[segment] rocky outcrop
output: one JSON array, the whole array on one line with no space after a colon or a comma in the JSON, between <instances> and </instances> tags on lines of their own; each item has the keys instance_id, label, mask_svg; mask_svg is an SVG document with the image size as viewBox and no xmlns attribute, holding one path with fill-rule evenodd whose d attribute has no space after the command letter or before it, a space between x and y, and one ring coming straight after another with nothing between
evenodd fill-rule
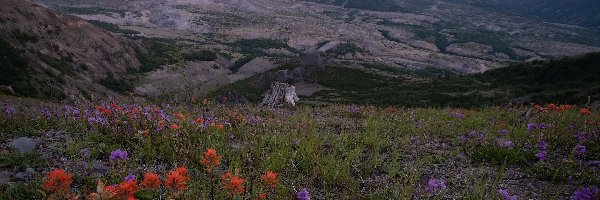
<instances>
[{"instance_id":1,"label":"rocky outcrop","mask_svg":"<svg viewBox=\"0 0 600 200\"><path fill-rule=\"evenodd\" d=\"M264 106L272 108L283 105L285 103L295 107L295 103L299 101L299 99L295 91L295 87L286 83L273 82L270 91L265 96L260 105L260 106Z\"/></svg>"}]
</instances>

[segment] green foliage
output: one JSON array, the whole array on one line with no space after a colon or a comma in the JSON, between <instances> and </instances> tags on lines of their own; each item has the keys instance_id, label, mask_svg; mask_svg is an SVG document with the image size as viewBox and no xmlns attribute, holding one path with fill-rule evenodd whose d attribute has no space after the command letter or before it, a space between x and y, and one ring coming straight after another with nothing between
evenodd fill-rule
<instances>
[{"instance_id":1,"label":"green foliage","mask_svg":"<svg viewBox=\"0 0 600 200\"><path fill-rule=\"evenodd\" d=\"M12 37L14 38L18 41L23 44L26 43L36 43L40 40L39 39L37 36L31 35L27 33L20 30L15 30L14 32L13 30Z\"/></svg>"},{"instance_id":2,"label":"green foliage","mask_svg":"<svg viewBox=\"0 0 600 200\"><path fill-rule=\"evenodd\" d=\"M233 72L236 72L244 65L256 58L256 56L250 55L243 57L235 61L233 65L228 68Z\"/></svg>"},{"instance_id":3,"label":"green foliage","mask_svg":"<svg viewBox=\"0 0 600 200\"><path fill-rule=\"evenodd\" d=\"M1 192L0 193L0 199L43 199L44 197L40 190L40 185L42 185L38 182L35 182L31 183L17 183L14 185L10 186L5 190Z\"/></svg>"},{"instance_id":4,"label":"green foliage","mask_svg":"<svg viewBox=\"0 0 600 200\"><path fill-rule=\"evenodd\" d=\"M315 74L318 83L335 90L320 91L309 99L346 103L384 105L395 105L425 107L482 107L503 104L520 97L527 97L528 101L541 103L554 102L560 102L572 104L583 104L587 102L589 96L593 99L600 99L600 68L596 67L600 64L600 54L593 53L580 57L568 58L552 61L527 63L491 70L484 73L464 76L456 76L451 72L434 68L427 68L419 70L407 70L374 63L361 64L366 68L411 77L424 78L428 81L411 81L400 78L394 78L343 67L328 67L320 74Z\"/></svg>"},{"instance_id":5,"label":"green foliage","mask_svg":"<svg viewBox=\"0 0 600 200\"><path fill-rule=\"evenodd\" d=\"M523 164L535 159L534 153L529 152L516 148L506 148L497 146L489 145L484 146L475 148L472 156L474 160L481 161L479 162L484 162L496 165L503 165Z\"/></svg>"},{"instance_id":6,"label":"green foliage","mask_svg":"<svg viewBox=\"0 0 600 200\"><path fill-rule=\"evenodd\" d=\"M24 94L24 92L31 89L27 85L26 79L29 77L28 72L30 69L20 50L16 49L6 42L0 39L0 70L2 73L0 76L0 85L11 85L15 91L20 94Z\"/></svg>"},{"instance_id":7,"label":"green foliage","mask_svg":"<svg viewBox=\"0 0 600 200\"><path fill-rule=\"evenodd\" d=\"M82 15L89 15L100 14L111 15L117 13L115 14L120 14L121 16L125 16L125 12L120 10L106 8L104 7L61 7L63 8L59 8L59 10L65 12L73 14Z\"/></svg>"},{"instance_id":8,"label":"green foliage","mask_svg":"<svg viewBox=\"0 0 600 200\"><path fill-rule=\"evenodd\" d=\"M164 65L175 64L177 61L175 57L175 53L177 52L177 48L173 45L168 44L164 42L155 40L145 41L144 46L146 47L146 51L140 51L138 50L136 54L142 65L140 68L140 72L147 72L152 71L159 68Z\"/></svg>"},{"instance_id":9,"label":"green foliage","mask_svg":"<svg viewBox=\"0 0 600 200\"><path fill-rule=\"evenodd\" d=\"M126 80L125 76L120 78L115 78L114 75L109 75L107 78L99 80L99 83L103 85L109 89L114 90L112 91L123 92L121 93L132 91L135 87L131 82L130 80Z\"/></svg>"},{"instance_id":10,"label":"green foliage","mask_svg":"<svg viewBox=\"0 0 600 200\"><path fill-rule=\"evenodd\" d=\"M265 54L261 51L264 49L269 49L273 48L278 49L286 49L292 52L296 52L298 51L288 46L286 42L280 40L261 38L257 39L245 39L239 40L229 44L231 46L238 51L244 54L253 55L261 55Z\"/></svg>"},{"instance_id":11,"label":"green foliage","mask_svg":"<svg viewBox=\"0 0 600 200\"><path fill-rule=\"evenodd\" d=\"M193 52L192 53L186 54L184 55L184 59L190 61L198 61L196 60L203 61L212 61L216 60L217 56L217 54L211 51L205 50L201 51Z\"/></svg>"},{"instance_id":12,"label":"green foliage","mask_svg":"<svg viewBox=\"0 0 600 200\"><path fill-rule=\"evenodd\" d=\"M65 57L58 59L52 57L41 53L38 54L44 63L45 62L47 64L51 67L65 74L72 75L74 74L74 69L72 61L73 60L69 57Z\"/></svg>"},{"instance_id":13,"label":"green foliage","mask_svg":"<svg viewBox=\"0 0 600 200\"><path fill-rule=\"evenodd\" d=\"M346 42L338 45L334 48L326 51L325 54L328 56L341 56L345 55L349 53L351 54L358 53L364 53L365 51L359 47L354 43L350 42Z\"/></svg>"},{"instance_id":14,"label":"green foliage","mask_svg":"<svg viewBox=\"0 0 600 200\"><path fill-rule=\"evenodd\" d=\"M30 168L34 168L41 167L47 165L47 161L42 158L41 158L39 154L35 152L25 153L27 154L22 154L18 152L12 152L7 155L2 155L0 158L0 169L7 169L16 167L21 169Z\"/></svg>"},{"instance_id":15,"label":"green foliage","mask_svg":"<svg viewBox=\"0 0 600 200\"><path fill-rule=\"evenodd\" d=\"M88 22L96 27L106 30L111 32L124 34L129 35L135 35L140 33L138 31L122 29L118 27L118 26L111 23L104 22L95 20L88 20Z\"/></svg>"}]
</instances>

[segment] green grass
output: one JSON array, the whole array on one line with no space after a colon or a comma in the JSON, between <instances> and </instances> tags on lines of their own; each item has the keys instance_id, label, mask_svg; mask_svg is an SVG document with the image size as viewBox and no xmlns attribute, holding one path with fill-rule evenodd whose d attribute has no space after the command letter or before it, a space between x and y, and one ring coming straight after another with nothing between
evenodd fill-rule
<instances>
[{"instance_id":1,"label":"green grass","mask_svg":"<svg viewBox=\"0 0 600 200\"><path fill-rule=\"evenodd\" d=\"M598 127L584 126L587 120L594 120L597 116L582 116L576 108L562 113L537 113L527 120L521 120L521 115L528 107L517 107L510 110L499 107L454 110L425 108L421 109L364 106L352 108L342 105L314 107L302 106L294 109L268 110L251 105L226 106L218 104L191 104L174 102L170 107L163 107L139 100L115 99L115 103L126 109L134 105L157 107L173 118L166 125L179 124L181 128L177 130L156 126L161 119L157 111L147 117L129 110L114 110L107 125L90 124L85 116L72 118L60 104L43 105L35 101L16 101L12 99L13 104L20 104L12 117L0 112L0 121L11 126L3 126L10 135L19 131L19 127L31 127L34 131L55 130L64 131L65 141L53 149L53 153L70 158L66 165L55 165L40 154L5 154L0 161L0 168L29 167L45 169L49 166L64 168L75 176L78 194L84 195L94 190L97 178L109 184L119 183L127 174L137 175L140 181L144 172L154 169L164 177L167 170L177 166L186 166L190 171L189 189L184 192L184 196L207 196L211 183L199 161L207 148L215 148L221 157L221 169L215 173L223 173L227 169L235 169L246 180L244 198L255 198L262 191L260 177L267 170L277 171L280 182L271 197L276 199L289 197L300 188L306 187L314 198L360 199L379 198L453 198L467 194L474 198L487 198L494 194L503 180L512 178L508 171L519 168L536 179L527 181L545 181L575 186L598 184L598 172L586 164L587 160L599 158L600 152L595 151L598 138L594 137L583 143L590 148L584 158L573 157L573 132L580 131L594 132ZM80 160L99 160L109 162L110 151L122 148L130 153L125 162L111 166L108 175L98 177L83 171L73 171L72 164ZM0 190L4 198L19 198L36 194L43 177L32 183L20 183ZM440 178L445 180L448 188L442 194L434 195L425 192L428 178ZM533 156L540 138L548 143L550 155L546 162L540 162ZM199 116L209 116L213 114L219 119L218 123L227 122L223 130L214 125L201 126L192 121ZM472 130L485 133L486 139L482 144L474 140L464 145L459 138ZM527 132L526 124L532 122L553 124L547 129ZM494 142L501 136L514 142L515 146L511 149L500 147ZM57 115L48 120L37 114L44 106ZM159 194L141 190L137 197L149 199L158 198ZM94 109L100 102L87 105L75 105L79 110ZM498 171L476 171L486 166L500 167ZM90 156L85 158L80 155L80 149L90 149ZM497 135L498 129L509 129L509 134L504 136ZM450 117L449 112L464 113L464 118ZM176 111L181 113L187 118L182 120L173 116ZM221 187L217 187L217 197L224 197ZM577 130L567 129L570 124L581 128ZM568 164L563 163L563 158L573 159ZM144 136L140 131L148 130L150 135ZM518 197L531 197L529 192ZM381 87L377 85L368 85L364 87ZM162 170L152 166L163 166Z\"/></svg>"}]
</instances>

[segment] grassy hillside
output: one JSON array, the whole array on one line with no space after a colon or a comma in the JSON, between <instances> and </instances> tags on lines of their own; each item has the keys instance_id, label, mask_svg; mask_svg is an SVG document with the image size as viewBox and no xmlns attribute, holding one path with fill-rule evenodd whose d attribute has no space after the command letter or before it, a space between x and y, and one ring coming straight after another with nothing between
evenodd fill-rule
<instances>
[{"instance_id":1,"label":"grassy hillside","mask_svg":"<svg viewBox=\"0 0 600 200\"><path fill-rule=\"evenodd\" d=\"M72 195L87 196L97 192L99 181L114 188L99 190L104 195L122 195L139 199L231 199L255 199L265 194L270 199L289 199L305 188L313 199L497 199L502 197L501 189L522 199L566 199L582 188L600 184L598 165L600 150L598 113L580 111L581 106L563 110L552 106L534 111L526 117L521 116L529 107L470 109L422 109L341 105L270 110L250 105L227 106L207 100L188 103L153 104L128 98L82 104L58 105L27 99L0 97L0 105L4 106L0 116L0 169L12 184L0 186L0 199L55 199ZM22 154L7 144L19 137L33 138L40 142L32 151ZM156 173L158 185L149 187L146 173Z\"/></svg>"},{"instance_id":2,"label":"grassy hillside","mask_svg":"<svg viewBox=\"0 0 600 200\"><path fill-rule=\"evenodd\" d=\"M363 65L367 70L346 68L343 64L329 65L323 69L311 71L292 63L287 66L261 74L244 81L230 85L219 90L218 94L230 91L248 96L250 100L259 101L271 81L283 81L291 83L298 81L293 79L279 80L277 74L282 73L279 69L295 69L306 73L302 76L304 81L321 84L330 90L321 91L310 97L304 97L308 100L342 103L378 105L392 105L414 107L480 107L506 104L510 102L519 103L542 103L557 102L575 104L586 104L589 96L592 101L599 101L600 95L600 53L593 53L587 55L551 61L540 61L515 65L488 71L484 73L460 76L448 71L437 69L406 70L379 64L368 63ZM398 75L394 77L380 75L372 70Z\"/></svg>"}]
</instances>

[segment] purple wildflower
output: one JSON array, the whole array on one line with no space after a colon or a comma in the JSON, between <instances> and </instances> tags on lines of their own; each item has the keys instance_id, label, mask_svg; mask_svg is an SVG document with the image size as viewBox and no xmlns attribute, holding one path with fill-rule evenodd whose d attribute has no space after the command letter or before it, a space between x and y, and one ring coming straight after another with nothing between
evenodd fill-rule
<instances>
[{"instance_id":1,"label":"purple wildflower","mask_svg":"<svg viewBox=\"0 0 600 200\"><path fill-rule=\"evenodd\" d=\"M452 112L450 115L456 118L460 118L459 119L465 118L465 115L459 112Z\"/></svg>"},{"instance_id":2,"label":"purple wildflower","mask_svg":"<svg viewBox=\"0 0 600 200\"><path fill-rule=\"evenodd\" d=\"M544 123L540 123L538 127L540 128L538 129L546 129L547 127L548 126Z\"/></svg>"},{"instance_id":3,"label":"purple wildflower","mask_svg":"<svg viewBox=\"0 0 600 200\"><path fill-rule=\"evenodd\" d=\"M591 165L600 165L600 160L596 160L592 161L588 161L588 164Z\"/></svg>"},{"instance_id":4,"label":"purple wildflower","mask_svg":"<svg viewBox=\"0 0 600 200\"><path fill-rule=\"evenodd\" d=\"M584 155L586 151L586 147L580 144L579 143L576 147L576 152L578 156L582 156Z\"/></svg>"},{"instance_id":5,"label":"purple wildflower","mask_svg":"<svg viewBox=\"0 0 600 200\"><path fill-rule=\"evenodd\" d=\"M527 124L527 129L528 131L532 131L533 130L537 127L535 123L531 123Z\"/></svg>"},{"instance_id":6,"label":"purple wildflower","mask_svg":"<svg viewBox=\"0 0 600 200\"><path fill-rule=\"evenodd\" d=\"M540 141L538 144L539 149L542 151L546 151L548 146L547 143L543 142L545 141Z\"/></svg>"},{"instance_id":7,"label":"purple wildflower","mask_svg":"<svg viewBox=\"0 0 600 200\"><path fill-rule=\"evenodd\" d=\"M73 115L73 117L77 118L79 116L80 112L77 108L75 108L72 113Z\"/></svg>"},{"instance_id":8,"label":"purple wildflower","mask_svg":"<svg viewBox=\"0 0 600 200\"><path fill-rule=\"evenodd\" d=\"M512 148L514 145L512 141L508 141L504 143L503 142L503 147L510 148Z\"/></svg>"},{"instance_id":9,"label":"purple wildflower","mask_svg":"<svg viewBox=\"0 0 600 200\"><path fill-rule=\"evenodd\" d=\"M544 161L546 157L546 152L545 150L541 150L535 155L540 161Z\"/></svg>"},{"instance_id":10,"label":"purple wildflower","mask_svg":"<svg viewBox=\"0 0 600 200\"><path fill-rule=\"evenodd\" d=\"M308 191L307 192L306 188L304 188L298 192L297 193L297 200L310 200L310 195Z\"/></svg>"},{"instance_id":11,"label":"purple wildflower","mask_svg":"<svg viewBox=\"0 0 600 200\"><path fill-rule=\"evenodd\" d=\"M511 149L514 145L515 144L511 141L505 138L499 138L497 142L497 143L500 147L507 148Z\"/></svg>"},{"instance_id":12,"label":"purple wildflower","mask_svg":"<svg viewBox=\"0 0 600 200\"><path fill-rule=\"evenodd\" d=\"M578 132L576 135L577 140L580 142L581 142L585 141L587 137L587 133L585 132Z\"/></svg>"},{"instance_id":13,"label":"purple wildflower","mask_svg":"<svg viewBox=\"0 0 600 200\"><path fill-rule=\"evenodd\" d=\"M469 131L468 137L471 138L475 137L476 133L474 130L470 132Z\"/></svg>"},{"instance_id":14,"label":"purple wildflower","mask_svg":"<svg viewBox=\"0 0 600 200\"><path fill-rule=\"evenodd\" d=\"M480 132L478 136L478 142L480 143L484 143L485 139L485 134L482 132Z\"/></svg>"},{"instance_id":15,"label":"purple wildflower","mask_svg":"<svg viewBox=\"0 0 600 200\"><path fill-rule=\"evenodd\" d=\"M445 183L442 179L429 179L428 184L428 190L430 193L435 191L436 190L444 190L446 188Z\"/></svg>"},{"instance_id":16,"label":"purple wildflower","mask_svg":"<svg viewBox=\"0 0 600 200\"><path fill-rule=\"evenodd\" d=\"M510 195L508 191L503 189L499 189L498 192L503 199L504 200L517 200L517 199L516 195Z\"/></svg>"},{"instance_id":17,"label":"purple wildflower","mask_svg":"<svg viewBox=\"0 0 600 200\"><path fill-rule=\"evenodd\" d=\"M124 179L124 181L131 181L136 179L136 176L129 174L131 175L126 176Z\"/></svg>"},{"instance_id":18,"label":"purple wildflower","mask_svg":"<svg viewBox=\"0 0 600 200\"><path fill-rule=\"evenodd\" d=\"M111 151L110 159L111 161L117 159L117 158L121 160L125 160L127 158L128 154L128 152L124 150L117 149L112 152Z\"/></svg>"},{"instance_id":19,"label":"purple wildflower","mask_svg":"<svg viewBox=\"0 0 600 200\"><path fill-rule=\"evenodd\" d=\"M5 107L4 112L8 115L12 115L16 112L14 108L8 105L5 105Z\"/></svg>"},{"instance_id":20,"label":"purple wildflower","mask_svg":"<svg viewBox=\"0 0 600 200\"><path fill-rule=\"evenodd\" d=\"M348 106L347 110L349 111L347 112L356 113L360 112L360 107L356 105L351 105L349 106Z\"/></svg>"},{"instance_id":21,"label":"purple wildflower","mask_svg":"<svg viewBox=\"0 0 600 200\"><path fill-rule=\"evenodd\" d=\"M72 112L72 107L70 105L66 105L64 106L65 110L65 114L66 112L68 114Z\"/></svg>"},{"instance_id":22,"label":"purple wildflower","mask_svg":"<svg viewBox=\"0 0 600 200\"><path fill-rule=\"evenodd\" d=\"M576 191L575 192L571 198L573 200L596 200L600 198L600 195L599 190L597 186L593 186L586 188L582 188Z\"/></svg>"},{"instance_id":23,"label":"purple wildflower","mask_svg":"<svg viewBox=\"0 0 600 200\"><path fill-rule=\"evenodd\" d=\"M510 132L506 129L503 129L499 131L499 134L504 135L508 134Z\"/></svg>"}]
</instances>

